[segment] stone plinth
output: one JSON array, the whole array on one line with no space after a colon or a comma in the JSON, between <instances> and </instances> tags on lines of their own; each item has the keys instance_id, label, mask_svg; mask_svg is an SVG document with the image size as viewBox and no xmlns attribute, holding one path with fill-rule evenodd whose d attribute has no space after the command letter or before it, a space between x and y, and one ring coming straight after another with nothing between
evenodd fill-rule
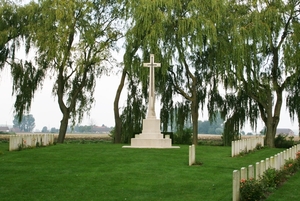
<instances>
[{"instance_id":1,"label":"stone plinth","mask_svg":"<svg viewBox=\"0 0 300 201\"><path fill-rule=\"evenodd\" d=\"M131 139L131 146L123 146L123 148L181 148L177 146L172 146L172 140L171 140L169 135L166 135L164 139L164 137L160 130L160 120L158 119L144 119L143 122L143 129L141 134L138 134L134 136L136 137Z\"/></svg>"}]
</instances>

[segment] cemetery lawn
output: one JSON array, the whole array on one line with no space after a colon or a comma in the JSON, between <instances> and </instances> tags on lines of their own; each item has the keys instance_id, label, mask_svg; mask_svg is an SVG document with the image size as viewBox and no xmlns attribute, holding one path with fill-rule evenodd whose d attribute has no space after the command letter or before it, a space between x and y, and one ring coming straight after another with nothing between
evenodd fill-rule
<instances>
[{"instance_id":1,"label":"cemetery lawn","mask_svg":"<svg viewBox=\"0 0 300 201\"><path fill-rule=\"evenodd\" d=\"M266 201L294 201L299 200L300 196L300 190L299 192L300 186L300 181L299 183L300 177L300 173L299 171L294 175L285 183L266 199Z\"/></svg>"},{"instance_id":2,"label":"cemetery lawn","mask_svg":"<svg viewBox=\"0 0 300 201\"><path fill-rule=\"evenodd\" d=\"M168 201L186 201L191 200L228 201L232 200L232 171L244 167L279 153L283 149L272 149L266 148L241 157L230 158L231 147L200 146L196 147L196 161L204 164L188 167L188 145L180 145L181 149L141 149L121 148L123 145L117 145L106 142L89 144L60 144L47 147L8 152L8 143L0 142L0 201L11 200L73 200L104 200L155 201L159 200ZM299 172L294 182L299 181Z\"/></svg>"}]
</instances>

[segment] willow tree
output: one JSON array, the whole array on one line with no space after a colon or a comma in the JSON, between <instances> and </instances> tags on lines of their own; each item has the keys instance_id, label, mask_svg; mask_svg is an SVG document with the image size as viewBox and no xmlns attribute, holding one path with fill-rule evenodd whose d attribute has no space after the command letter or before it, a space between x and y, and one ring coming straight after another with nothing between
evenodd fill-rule
<instances>
[{"instance_id":1,"label":"willow tree","mask_svg":"<svg viewBox=\"0 0 300 201\"><path fill-rule=\"evenodd\" d=\"M64 1L41 0L36 3L32 2L29 4L34 5L34 9L30 9L30 16L23 16L27 23L26 29L27 33L26 38L26 49L34 51L36 55L34 65L25 61L25 65L18 63L14 69L15 78L14 83L18 92L17 99L20 98L21 102L16 102L15 108L21 107L28 111L36 90L43 82L46 75L55 79L53 90L53 94L57 96L58 105L62 113L62 118L59 133L58 142L63 143L70 118L74 125L76 121L80 122L84 114L88 113L94 100L93 95L97 78L109 71L109 67L114 62L111 55L111 50L115 47L115 43L120 36L118 20L117 1L108 1L104 0L92 1L87 0L83 1L80 0ZM38 74L36 78L31 76Z\"/></svg>"},{"instance_id":2,"label":"willow tree","mask_svg":"<svg viewBox=\"0 0 300 201\"><path fill-rule=\"evenodd\" d=\"M299 134L300 137L300 80L299 82L300 77L298 77L298 80L297 80L295 85L292 85L292 87L289 87L288 91L288 95L286 99L286 105L288 109L289 107L289 113L292 120L294 120L296 116L298 118L298 122Z\"/></svg>"},{"instance_id":3,"label":"willow tree","mask_svg":"<svg viewBox=\"0 0 300 201\"><path fill-rule=\"evenodd\" d=\"M0 70L6 66L10 69L13 81L13 95L16 95L15 108L15 112L18 117L19 122L21 122L23 113L29 110L31 106L31 101L34 97L34 93L40 86L40 81L44 79L45 75L44 70L36 67L33 61L19 57L19 54L29 54L30 40L29 40L30 32L30 24L35 22L35 13L38 9L38 5L32 2L23 6L18 5L10 1L6 1L2 0L0 10L1 17L2 19L0 23Z\"/></svg>"},{"instance_id":4,"label":"willow tree","mask_svg":"<svg viewBox=\"0 0 300 201\"><path fill-rule=\"evenodd\" d=\"M149 53L155 53L158 62L162 63L162 68L156 70L156 91L162 95L163 104L168 106L162 107L161 116L163 124L167 123L170 115L166 115L165 109L175 106L175 102L172 101L175 95L178 94L188 100L187 104L190 104L190 110L192 115L193 127L193 143L197 144L198 137L197 133L199 104L204 102L206 95L206 87L210 81L209 57L206 52L216 41L216 26L220 20L223 4L219 1L199 2L190 0L188 1L158 1L144 0L139 2L131 1L126 2L130 16L132 26L130 26L126 36L129 45L138 48L137 52L134 56L141 57L140 61L144 61L149 58ZM144 87L147 83L147 75L140 62L135 65L132 65L128 71L139 78ZM145 92L143 97L148 98ZM138 41L134 45L134 40ZM143 70L136 70L139 68Z\"/></svg>"},{"instance_id":5,"label":"willow tree","mask_svg":"<svg viewBox=\"0 0 300 201\"><path fill-rule=\"evenodd\" d=\"M56 81L52 92L57 96L60 109L63 115L60 126L58 142L63 142L68 125L69 119L72 119L74 125L76 120L80 122L84 114L91 109L91 105L94 101L93 95L95 87L96 79L104 73L108 72L108 68L107 64L113 62L110 50L114 47L115 43L120 35L117 22L118 12L116 12L117 6L117 2L104 0L94 1L79 1L75 0L71 1L50 1L46 0L41 2L41 22L35 27L38 31L35 39L40 57L40 64L48 66L56 73ZM42 29L38 28L41 25Z\"/></svg>"},{"instance_id":6,"label":"willow tree","mask_svg":"<svg viewBox=\"0 0 300 201\"><path fill-rule=\"evenodd\" d=\"M147 96L147 87L145 83L144 85L139 75L144 74L144 81L146 76L142 66L141 67L142 61L137 55L135 55L138 49L137 46L132 46L127 42L126 52L124 55L124 66L121 79L116 95L114 103L115 124L114 143L128 143L133 136L134 138L134 134L139 134L142 130L142 120L145 119L146 113L145 99ZM122 111L121 116L119 113L119 101L120 95L124 86L125 80L127 85L127 96L126 104Z\"/></svg>"},{"instance_id":7,"label":"willow tree","mask_svg":"<svg viewBox=\"0 0 300 201\"><path fill-rule=\"evenodd\" d=\"M124 143L129 142L130 138L135 134L133 133L141 130L141 122L145 115L145 110L142 104L143 96L140 90L136 85L139 85L140 82L136 79L131 69L132 65L136 66L136 63L140 63L139 59L134 56L137 51L139 46L140 40L131 40L127 35L126 49L125 53L123 57L123 66L122 73L119 85L117 89L114 101L114 116L115 120L114 139L114 143ZM120 116L120 110L119 103L122 91L125 85L126 79L129 80L128 85L128 89L126 105L127 105L123 110L122 114Z\"/></svg>"},{"instance_id":8,"label":"willow tree","mask_svg":"<svg viewBox=\"0 0 300 201\"><path fill-rule=\"evenodd\" d=\"M16 26L17 24L17 20L19 20L15 13L16 8L17 6L11 3L6 2L8 1L1 0L0 3L0 10L1 18L2 18L0 22L0 71L4 67L9 57L13 57L14 55L13 50L16 48L14 48L16 41L15 39L19 37L23 33L18 33ZM10 49L12 50L10 55Z\"/></svg>"},{"instance_id":9,"label":"willow tree","mask_svg":"<svg viewBox=\"0 0 300 201\"><path fill-rule=\"evenodd\" d=\"M25 15L28 17L30 14L30 10L33 9L32 5L28 5L25 7L21 7L9 1L1 0L0 3L0 12L1 16L0 27L0 70L7 64L11 64L15 61L15 57L16 51L20 46L23 40L25 40L26 33L26 27L28 24L26 20Z\"/></svg>"},{"instance_id":10,"label":"willow tree","mask_svg":"<svg viewBox=\"0 0 300 201\"><path fill-rule=\"evenodd\" d=\"M125 19L129 27L126 32L125 47L125 53L123 57L123 62L124 66L119 86L117 90L114 102L115 129L114 134L114 143L128 142L135 132L140 132L142 129L142 121L145 116L146 110L144 104L144 100L147 96L147 73L142 66L143 60L147 59L146 54L141 57L138 53L141 49L146 51L149 47L147 44L148 30L142 28L144 25L144 20L150 20L146 19L139 21L134 21L133 13L137 17L136 9L137 9L146 2L132 1L124 1L125 9ZM126 105L122 110L122 114L120 116L119 100L126 81L128 91Z\"/></svg>"},{"instance_id":11,"label":"willow tree","mask_svg":"<svg viewBox=\"0 0 300 201\"><path fill-rule=\"evenodd\" d=\"M231 113L228 118L237 123L243 123L245 119L249 118L254 128L259 114L266 127L266 141L268 146L274 147L274 142L277 126L280 120L280 116L283 99L283 91L297 82L296 80L300 72L298 60L300 56L295 50L299 50L299 35L295 34L300 32L299 19L299 1L291 0L286 1L274 0L263 0L259 1L231 1L229 5L230 12L227 12L227 17L224 19L232 30L227 32L219 45L220 51L225 48L229 56L221 58L219 65L225 67L219 77L235 98L239 94L243 94L243 100L239 106L245 113L237 116L236 112L241 112L233 109L237 106L234 106L226 108L227 114ZM226 128L231 132L238 128L231 124Z\"/></svg>"}]
</instances>

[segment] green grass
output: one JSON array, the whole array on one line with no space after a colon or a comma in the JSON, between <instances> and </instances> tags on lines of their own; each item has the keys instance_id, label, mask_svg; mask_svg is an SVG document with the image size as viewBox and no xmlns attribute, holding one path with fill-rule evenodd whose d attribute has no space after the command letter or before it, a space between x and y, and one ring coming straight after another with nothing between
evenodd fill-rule
<instances>
[{"instance_id":1,"label":"green grass","mask_svg":"<svg viewBox=\"0 0 300 201\"><path fill-rule=\"evenodd\" d=\"M299 184L300 176L300 172L298 172L294 175L285 183L266 199L266 201L294 201L299 200L300 194L300 190L299 192L300 186L300 182Z\"/></svg>"},{"instance_id":2,"label":"green grass","mask_svg":"<svg viewBox=\"0 0 300 201\"><path fill-rule=\"evenodd\" d=\"M198 146L196 150L196 160L202 162L203 166L188 166L188 146L182 144L180 149L123 149L120 145L116 145L105 142L96 144L63 144L47 147L8 152L8 143L0 143L0 200L94 200L128 200L132 201L151 200L177 201L188 200L205 200L216 201L232 200L232 171L247 166L274 155L283 149L265 149L251 153L243 157L230 158L231 147L203 146Z\"/></svg>"}]
</instances>

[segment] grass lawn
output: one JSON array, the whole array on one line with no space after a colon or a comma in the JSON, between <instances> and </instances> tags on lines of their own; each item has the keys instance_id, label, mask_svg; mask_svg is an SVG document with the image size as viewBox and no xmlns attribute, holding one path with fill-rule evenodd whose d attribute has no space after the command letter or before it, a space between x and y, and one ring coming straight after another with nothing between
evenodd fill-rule
<instances>
[{"instance_id":1,"label":"grass lawn","mask_svg":"<svg viewBox=\"0 0 300 201\"><path fill-rule=\"evenodd\" d=\"M143 200L186 201L190 200L227 201L232 200L232 171L244 167L279 153L282 149L265 149L257 151L242 157L230 158L231 148L214 146L197 146L196 151L196 161L202 162L203 166L188 166L188 145L180 145L181 149L125 149L121 146L105 142L95 144L63 144L47 147L8 152L8 143L0 143L0 200L57 200L120 200L139 201ZM297 173L298 180L300 175Z\"/></svg>"},{"instance_id":2,"label":"grass lawn","mask_svg":"<svg viewBox=\"0 0 300 201\"><path fill-rule=\"evenodd\" d=\"M266 201L295 201L300 199L300 172L297 172L293 177L289 178L289 180L282 186L278 189L271 195L270 195Z\"/></svg>"}]
</instances>

